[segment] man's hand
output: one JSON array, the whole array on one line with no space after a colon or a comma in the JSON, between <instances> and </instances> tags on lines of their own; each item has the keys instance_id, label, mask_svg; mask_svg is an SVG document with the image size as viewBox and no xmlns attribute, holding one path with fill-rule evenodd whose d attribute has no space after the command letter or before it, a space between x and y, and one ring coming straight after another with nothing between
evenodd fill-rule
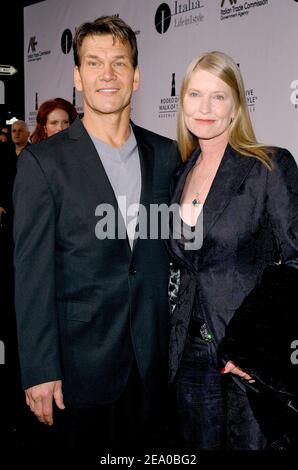
<instances>
[{"instance_id":1,"label":"man's hand","mask_svg":"<svg viewBox=\"0 0 298 470\"><path fill-rule=\"evenodd\" d=\"M232 362L233 361L228 361L225 366L221 371L221 373L225 374L227 373L231 373L240 377L246 380L250 383L254 383L255 381L250 375L246 373Z\"/></svg>"},{"instance_id":2,"label":"man's hand","mask_svg":"<svg viewBox=\"0 0 298 470\"><path fill-rule=\"evenodd\" d=\"M53 424L53 398L57 407L62 410L66 407L63 402L62 385L62 381L58 380L37 385L29 388L25 390L26 400L27 405L29 406L31 410L37 417L39 421L46 424L51 425Z\"/></svg>"},{"instance_id":3,"label":"man's hand","mask_svg":"<svg viewBox=\"0 0 298 470\"><path fill-rule=\"evenodd\" d=\"M6 214L6 210L2 207L0 207L0 223L1 225L2 215L2 214Z\"/></svg>"}]
</instances>

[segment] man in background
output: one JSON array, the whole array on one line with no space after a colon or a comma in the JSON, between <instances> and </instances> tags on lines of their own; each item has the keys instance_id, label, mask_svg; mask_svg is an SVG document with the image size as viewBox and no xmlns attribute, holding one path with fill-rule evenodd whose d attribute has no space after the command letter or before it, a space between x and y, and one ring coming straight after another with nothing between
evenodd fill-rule
<instances>
[{"instance_id":1,"label":"man in background","mask_svg":"<svg viewBox=\"0 0 298 470\"><path fill-rule=\"evenodd\" d=\"M19 156L22 150L27 147L30 143L29 142L29 137L30 133L26 122L22 120L18 120L13 123L11 127L11 133L12 141L15 145L15 152L17 156Z\"/></svg>"}]
</instances>

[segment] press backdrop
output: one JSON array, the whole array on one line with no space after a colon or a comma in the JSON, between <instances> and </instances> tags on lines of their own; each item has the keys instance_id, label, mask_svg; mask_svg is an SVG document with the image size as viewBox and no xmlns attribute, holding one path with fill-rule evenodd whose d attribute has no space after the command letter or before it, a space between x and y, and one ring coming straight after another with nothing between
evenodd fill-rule
<instances>
[{"instance_id":1,"label":"press backdrop","mask_svg":"<svg viewBox=\"0 0 298 470\"><path fill-rule=\"evenodd\" d=\"M298 0L216 0L186 1L168 0L166 4L158 0L47 0L24 9L25 104L26 118L30 128L34 127L38 106L47 99L60 96L69 100L77 106L78 111L82 110L81 96L73 88L73 59L71 43L77 25L103 15L118 15L131 25L137 35L139 50L141 77L141 87L133 98L133 118L136 123L166 136L175 137L179 88L185 70L190 61L204 51L219 50L230 54L240 66L245 81L247 100L258 139L263 142L288 147L298 162L298 33Z\"/></svg>"}]
</instances>

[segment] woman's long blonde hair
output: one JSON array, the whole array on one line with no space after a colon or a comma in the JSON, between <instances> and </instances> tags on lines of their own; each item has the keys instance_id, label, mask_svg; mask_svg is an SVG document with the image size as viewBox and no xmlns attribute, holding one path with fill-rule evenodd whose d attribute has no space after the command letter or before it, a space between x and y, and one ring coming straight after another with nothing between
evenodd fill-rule
<instances>
[{"instance_id":1,"label":"woman's long blonde hair","mask_svg":"<svg viewBox=\"0 0 298 470\"><path fill-rule=\"evenodd\" d=\"M268 169L272 169L269 153L270 148L257 142L252 125L246 100L244 83L239 68L229 56L222 52L214 51L205 53L192 61L187 69L181 86L177 128L177 136L178 144L181 155L183 161L187 160L192 153L198 146L198 138L188 130L185 124L183 109L183 102L189 83L191 75L195 70L200 69L207 71L224 81L231 89L235 103L236 111L235 117L229 127L228 141L232 148L241 154L259 159Z\"/></svg>"}]
</instances>

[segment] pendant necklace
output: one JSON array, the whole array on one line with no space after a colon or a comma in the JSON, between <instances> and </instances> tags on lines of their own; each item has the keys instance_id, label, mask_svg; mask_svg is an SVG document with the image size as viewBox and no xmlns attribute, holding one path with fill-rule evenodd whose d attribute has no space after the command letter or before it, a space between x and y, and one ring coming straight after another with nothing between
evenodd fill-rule
<instances>
[{"instance_id":1,"label":"pendant necklace","mask_svg":"<svg viewBox=\"0 0 298 470\"><path fill-rule=\"evenodd\" d=\"M196 206L200 204L201 204L200 198L200 194L201 194L204 188L206 183L215 167L212 167L211 169L204 180L203 179L203 183L199 191L195 192L195 196L193 200L192 199L192 203L195 207ZM195 165L196 166L200 165L199 164L199 163Z\"/></svg>"}]
</instances>

